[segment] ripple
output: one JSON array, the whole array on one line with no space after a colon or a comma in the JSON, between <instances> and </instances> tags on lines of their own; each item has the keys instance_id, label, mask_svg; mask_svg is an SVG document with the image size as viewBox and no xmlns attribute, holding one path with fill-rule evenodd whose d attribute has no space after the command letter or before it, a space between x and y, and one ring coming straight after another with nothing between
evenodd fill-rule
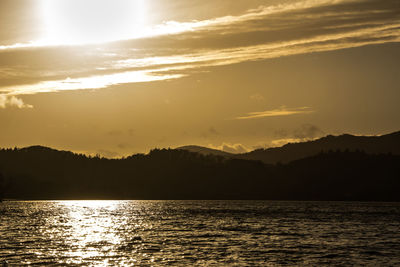
<instances>
[{"instance_id":1,"label":"ripple","mask_svg":"<svg viewBox=\"0 0 400 267\"><path fill-rule=\"evenodd\" d=\"M12 265L148 265L156 266L175 265L232 265L236 266L251 265L368 265L391 266L400 264L400 204L392 203L301 202L235 201L31 201L5 201L0 204L0 262L5 259Z\"/></svg>"}]
</instances>

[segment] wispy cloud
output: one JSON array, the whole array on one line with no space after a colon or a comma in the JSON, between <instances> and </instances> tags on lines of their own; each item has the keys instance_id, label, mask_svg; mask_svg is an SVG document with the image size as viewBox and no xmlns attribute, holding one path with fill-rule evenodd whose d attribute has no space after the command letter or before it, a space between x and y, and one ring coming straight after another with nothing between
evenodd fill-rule
<instances>
[{"instance_id":1,"label":"wispy cloud","mask_svg":"<svg viewBox=\"0 0 400 267\"><path fill-rule=\"evenodd\" d=\"M293 129L277 129L275 132L275 138L279 138L276 140L284 140L288 139L304 141L311 140L322 137L325 133L318 126L311 124L305 124Z\"/></svg>"},{"instance_id":2,"label":"wispy cloud","mask_svg":"<svg viewBox=\"0 0 400 267\"><path fill-rule=\"evenodd\" d=\"M42 42L37 42L0 47L0 77L2 81L0 92L8 97L21 95L68 90L97 89L125 83L148 82L179 78L188 75L195 69L227 65L294 55L335 50L391 42L400 42L400 7L397 0L346 0L328 0L322 1L307 0L294 3L271 6L263 6L238 16L228 16L201 21L183 22L168 22L154 27L149 34L138 39L120 41L102 45L68 46L51 46ZM280 116L311 112L304 110L278 110L250 113L240 119L274 116Z\"/></svg>"},{"instance_id":3,"label":"wispy cloud","mask_svg":"<svg viewBox=\"0 0 400 267\"><path fill-rule=\"evenodd\" d=\"M46 81L30 85L23 85L4 88L3 91L4 96L23 95L51 92L56 92L68 90L75 90L96 89L105 88L109 86L120 84L146 82L163 80L174 79L182 77L184 75L180 74L152 75L145 71L135 71L131 72L125 72L99 76L93 76L81 78L75 78L73 79L69 78L62 80Z\"/></svg>"},{"instance_id":4,"label":"wispy cloud","mask_svg":"<svg viewBox=\"0 0 400 267\"><path fill-rule=\"evenodd\" d=\"M291 108L287 108L283 106L282 108L258 112L250 112L243 116L235 117L239 120L254 119L268 117L286 116L300 114L307 114L315 112L309 107Z\"/></svg>"},{"instance_id":5,"label":"wispy cloud","mask_svg":"<svg viewBox=\"0 0 400 267\"><path fill-rule=\"evenodd\" d=\"M215 27L228 26L232 24L254 19L253 17L269 15L276 13L281 13L287 11L307 8L315 6L321 6L340 2L344 0L304 0L293 3L270 6L261 6L255 9L250 10L245 14L237 16L226 16L199 21L180 22L176 21L166 21L158 25L144 27L135 31L134 35L130 36L126 36L122 39L114 39L107 41L109 42L125 40L139 39L176 34L201 30L209 30L210 27ZM51 38L45 38L40 40L25 42L27 43L17 43L9 45L0 45L0 50L41 47L50 46L80 45L75 42L70 42L67 40L58 41ZM86 45L91 43L84 43L83 45ZM99 43L98 41L91 44Z\"/></svg>"}]
</instances>

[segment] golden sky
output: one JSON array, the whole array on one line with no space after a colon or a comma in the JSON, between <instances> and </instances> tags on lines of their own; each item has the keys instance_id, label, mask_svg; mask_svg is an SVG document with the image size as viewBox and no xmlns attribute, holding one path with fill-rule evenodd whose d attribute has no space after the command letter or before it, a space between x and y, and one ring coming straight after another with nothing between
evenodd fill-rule
<instances>
[{"instance_id":1,"label":"golden sky","mask_svg":"<svg viewBox=\"0 0 400 267\"><path fill-rule=\"evenodd\" d=\"M155 147L174 147L191 144L207 146L233 152L242 152L260 147L277 146L289 141L307 140L329 134L351 133L356 134L382 134L400 129L400 2L396 0L217 0L0 0L0 147L19 147L39 144L55 148L114 157L147 151Z\"/></svg>"}]
</instances>

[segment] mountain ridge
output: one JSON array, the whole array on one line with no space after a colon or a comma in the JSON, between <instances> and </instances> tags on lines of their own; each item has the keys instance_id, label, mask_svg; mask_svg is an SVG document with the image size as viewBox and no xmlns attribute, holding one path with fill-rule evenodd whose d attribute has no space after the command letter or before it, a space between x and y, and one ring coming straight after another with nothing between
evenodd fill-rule
<instances>
[{"instance_id":1,"label":"mountain ridge","mask_svg":"<svg viewBox=\"0 0 400 267\"><path fill-rule=\"evenodd\" d=\"M148 154L138 154L122 159L111 159L44 150L35 150L2 149L0 153L0 172L3 176L0 182L0 191L6 199L119 199L254 199L277 200L313 200L372 201L400 201L399 191L400 187L400 155L383 154L371 155L360 151L356 152L341 151L321 152L316 155L284 164L265 164L261 161L238 159L195 153L183 150L165 149L154 149Z\"/></svg>"},{"instance_id":2,"label":"mountain ridge","mask_svg":"<svg viewBox=\"0 0 400 267\"><path fill-rule=\"evenodd\" d=\"M318 139L295 143L289 143L280 147L262 148L245 153L239 154L234 154L204 147L194 146L188 146L177 148L178 149L185 149L189 151L204 154L221 155L232 158L252 160L259 160L268 164L284 163L315 155L322 151L336 150L363 151L369 154L390 153L398 155L400 154L400 131L378 136L360 136L348 134L336 135L338 136L328 135ZM194 149L191 147L197 147Z\"/></svg>"},{"instance_id":3,"label":"mountain ridge","mask_svg":"<svg viewBox=\"0 0 400 267\"><path fill-rule=\"evenodd\" d=\"M216 149L195 145L188 145L175 148L173 150L181 150L199 154L205 156L209 155L223 157L223 158L261 161L266 164L288 163L297 160L313 156L321 152L336 151L362 151L368 154L384 154L388 153L396 155L400 155L400 131L390 133L378 136L367 136L346 134L336 135L328 135L318 139L294 143L288 143L280 147L262 148L251 151L246 153L236 154ZM73 156L75 155L81 157L112 159L98 155L92 156L65 150L60 150L40 145L33 145L28 147L18 148L8 148L2 150L18 150L22 152L46 153L56 155ZM140 153L134 154L126 157L134 157L138 155L147 155Z\"/></svg>"},{"instance_id":4,"label":"mountain ridge","mask_svg":"<svg viewBox=\"0 0 400 267\"><path fill-rule=\"evenodd\" d=\"M219 156L226 156L233 157L235 154L228 152L216 149L195 145L187 145L185 146L181 146L174 149L179 150L186 150L191 152L198 153L205 155L210 155L208 154Z\"/></svg>"}]
</instances>

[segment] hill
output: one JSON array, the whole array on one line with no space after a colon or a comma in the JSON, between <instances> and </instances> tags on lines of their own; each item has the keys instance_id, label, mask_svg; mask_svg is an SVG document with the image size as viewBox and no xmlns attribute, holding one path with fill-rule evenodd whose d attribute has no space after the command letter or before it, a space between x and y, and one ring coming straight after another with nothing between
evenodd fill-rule
<instances>
[{"instance_id":1,"label":"hill","mask_svg":"<svg viewBox=\"0 0 400 267\"><path fill-rule=\"evenodd\" d=\"M163 149L155 149L146 155L140 154L121 159L109 159L75 154L67 151L59 151L43 147L32 147L20 149L0 149L0 172L4 177L5 198L28 199L259 199L282 200L341 200L400 201L400 156L387 154L372 155L362 152L339 151L321 152L313 156L283 164L266 164L259 161L247 160L195 153L183 150Z\"/></svg>"},{"instance_id":2,"label":"hill","mask_svg":"<svg viewBox=\"0 0 400 267\"><path fill-rule=\"evenodd\" d=\"M176 150L184 150L195 153L199 153L203 155L211 155L227 157L231 158L235 157L235 154L215 149L213 149L205 147L193 145L189 145L191 146L184 146L176 148Z\"/></svg>"},{"instance_id":3,"label":"hill","mask_svg":"<svg viewBox=\"0 0 400 267\"><path fill-rule=\"evenodd\" d=\"M250 160L259 160L267 164L286 163L315 155L322 151L334 151L338 150L345 151L363 151L369 154L391 153L396 155L400 155L400 132L396 132L390 134L379 136L356 136L348 134L337 136L330 135L316 140L296 143L290 143L280 147L263 149L259 149L243 154L232 154L217 150L200 147L194 147L197 149L192 149L192 146L179 148L194 152L205 153L215 155L219 155L230 158L234 158Z\"/></svg>"}]
</instances>

